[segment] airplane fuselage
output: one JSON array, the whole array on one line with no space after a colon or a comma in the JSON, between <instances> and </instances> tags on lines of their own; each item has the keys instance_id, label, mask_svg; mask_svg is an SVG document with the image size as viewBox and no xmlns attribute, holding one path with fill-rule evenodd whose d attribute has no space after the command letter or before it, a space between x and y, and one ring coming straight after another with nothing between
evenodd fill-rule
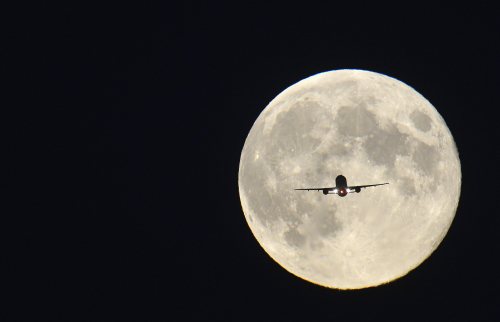
<instances>
[{"instance_id":1,"label":"airplane fuselage","mask_svg":"<svg viewBox=\"0 0 500 322\"><path fill-rule=\"evenodd\" d=\"M350 191L348 189L347 181L346 177L342 175L338 175L335 180L336 183L336 187L331 190L330 191L335 194L337 194L341 197L345 197ZM325 188L323 192L325 195L329 193Z\"/></svg>"}]
</instances>

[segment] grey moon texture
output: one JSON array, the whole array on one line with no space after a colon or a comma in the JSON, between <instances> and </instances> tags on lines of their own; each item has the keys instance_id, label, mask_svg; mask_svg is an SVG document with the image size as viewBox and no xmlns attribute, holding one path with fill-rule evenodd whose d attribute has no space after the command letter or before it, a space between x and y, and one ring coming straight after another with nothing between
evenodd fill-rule
<instances>
[{"instance_id":1,"label":"grey moon texture","mask_svg":"<svg viewBox=\"0 0 500 322\"><path fill-rule=\"evenodd\" d=\"M461 167L455 142L444 120L430 102L409 86L393 78L377 73L359 70L336 70L311 76L289 87L272 100L255 121L246 139L241 155L238 180L241 204L247 223L258 242L275 261L292 274L316 284L335 289L356 289L381 285L403 276L423 262L441 243L455 216L461 190ZM363 185L389 182L389 185L367 188L358 193L350 193L345 197L314 191L294 191L298 188L335 186L335 177L340 174L346 177L349 185Z\"/></svg>"}]
</instances>

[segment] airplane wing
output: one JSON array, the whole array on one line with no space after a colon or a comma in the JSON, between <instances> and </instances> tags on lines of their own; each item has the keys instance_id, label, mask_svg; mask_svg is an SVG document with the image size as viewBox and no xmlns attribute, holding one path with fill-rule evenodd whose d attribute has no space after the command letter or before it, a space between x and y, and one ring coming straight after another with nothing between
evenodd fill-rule
<instances>
[{"instance_id":1,"label":"airplane wing","mask_svg":"<svg viewBox=\"0 0 500 322\"><path fill-rule=\"evenodd\" d=\"M330 190L332 190L336 187L325 187L323 188L305 188L293 189L296 190L304 190L311 191L309 190L317 191L321 191L325 189Z\"/></svg>"},{"instance_id":2,"label":"airplane wing","mask_svg":"<svg viewBox=\"0 0 500 322\"><path fill-rule=\"evenodd\" d=\"M379 184L366 185L354 186L349 186L348 189L358 189L370 187L379 186L388 184L390 183L383 183Z\"/></svg>"}]
</instances>

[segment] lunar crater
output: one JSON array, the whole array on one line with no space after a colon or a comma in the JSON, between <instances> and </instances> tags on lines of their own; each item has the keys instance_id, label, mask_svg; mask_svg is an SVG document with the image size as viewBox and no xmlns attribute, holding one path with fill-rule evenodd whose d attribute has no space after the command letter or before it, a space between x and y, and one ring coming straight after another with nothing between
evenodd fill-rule
<instances>
[{"instance_id":1,"label":"lunar crater","mask_svg":"<svg viewBox=\"0 0 500 322\"><path fill-rule=\"evenodd\" d=\"M428 132L431 128L432 122L431 118L422 112L418 110L414 110L410 115L410 118L417 129L424 132Z\"/></svg>"}]
</instances>

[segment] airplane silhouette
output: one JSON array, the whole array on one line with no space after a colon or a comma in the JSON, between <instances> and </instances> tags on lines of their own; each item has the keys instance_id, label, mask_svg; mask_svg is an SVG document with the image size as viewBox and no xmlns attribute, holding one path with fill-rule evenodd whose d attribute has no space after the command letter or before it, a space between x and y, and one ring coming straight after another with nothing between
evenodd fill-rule
<instances>
[{"instance_id":1,"label":"airplane silhouette","mask_svg":"<svg viewBox=\"0 0 500 322\"><path fill-rule=\"evenodd\" d=\"M359 193L362 188L371 187L389 184L389 183L374 184L368 185L352 186L348 186L346 177L342 175L338 175L335 180L336 184L336 187L314 188L307 188L293 189L296 190L305 190L309 191L312 190L318 191L322 191L324 195L331 194L336 194L341 197L345 197L348 193L352 193L354 192Z\"/></svg>"}]
</instances>

